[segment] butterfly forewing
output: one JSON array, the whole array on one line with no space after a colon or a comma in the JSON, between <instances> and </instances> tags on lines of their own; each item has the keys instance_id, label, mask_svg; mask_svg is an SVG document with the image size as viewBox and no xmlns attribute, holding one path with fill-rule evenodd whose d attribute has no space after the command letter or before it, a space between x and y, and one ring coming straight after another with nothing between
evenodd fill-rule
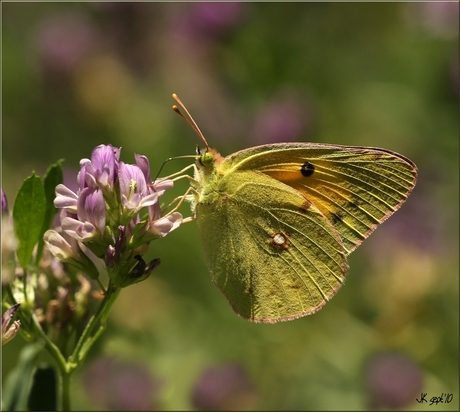
<instances>
[{"instance_id":1,"label":"butterfly forewing","mask_svg":"<svg viewBox=\"0 0 460 412\"><path fill-rule=\"evenodd\" d=\"M401 155L381 149L301 143L277 144L257 147L238 152L228 158L223 166L233 171L254 170L261 172L295 189L323 213L340 235L347 255L352 252L377 226L397 210L405 200L415 185L417 170L413 163Z\"/></svg>"}]
</instances>

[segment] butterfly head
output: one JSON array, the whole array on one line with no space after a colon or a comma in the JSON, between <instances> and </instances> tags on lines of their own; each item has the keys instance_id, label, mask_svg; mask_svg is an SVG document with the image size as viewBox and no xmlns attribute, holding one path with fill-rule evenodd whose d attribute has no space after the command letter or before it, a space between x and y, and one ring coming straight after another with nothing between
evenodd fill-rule
<instances>
[{"instance_id":1,"label":"butterfly head","mask_svg":"<svg viewBox=\"0 0 460 412\"><path fill-rule=\"evenodd\" d=\"M200 152L202 151L197 147L197 164L198 168L212 169L216 164L220 163L223 159L221 155L215 150L210 148L206 148L204 152Z\"/></svg>"}]
</instances>

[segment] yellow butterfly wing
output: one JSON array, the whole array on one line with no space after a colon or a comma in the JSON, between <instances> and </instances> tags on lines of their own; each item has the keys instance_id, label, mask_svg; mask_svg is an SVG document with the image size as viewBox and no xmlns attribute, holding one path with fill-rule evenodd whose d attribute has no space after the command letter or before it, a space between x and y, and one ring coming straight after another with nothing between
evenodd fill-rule
<instances>
[{"instance_id":1,"label":"yellow butterfly wing","mask_svg":"<svg viewBox=\"0 0 460 412\"><path fill-rule=\"evenodd\" d=\"M300 192L328 218L340 236L347 254L351 253L375 230L377 226L393 214L406 200L416 183L417 169L413 162L401 155L387 150L374 148L304 143L275 144L251 148L229 156L224 163L226 170L256 170L268 175L290 186Z\"/></svg>"},{"instance_id":2,"label":"yellow butterfly wing","mask_svg":"<svg viewBox=\"0 0 460 412\"><path fill-rule=\"evenodd\" d=\"M212 150L215 161L210 164L197 163L199 184L195 201L197 221L201 234L212 278L227 297L234 310L244 318L257 322L273 322L292 319L318 311L336 292L342 283L347 269L346 257L383 221L398 209L414 187L417 173L415 165L409 160L397 154L379 149L303 143L283 143L256 147L240 151L223 159Z\"/></svg>"},{"instance_id":3,"label":"yellow butterfly wing","mask_svg":"<svg viewBox=\"0 0 460 412\"><path fill-rule=\"evenodd\" d=\"M347 267L344 250L338 235L326 218L299 193L290 187L263 174L253 171L244 171L219 175L216 179L204 182L196 207L197 220L212 278L227 297L234 310L241 316L255 322L273 322L292 319L312 313L320 309L336 292L342 283Z\"/></svg>"}]
</instances>

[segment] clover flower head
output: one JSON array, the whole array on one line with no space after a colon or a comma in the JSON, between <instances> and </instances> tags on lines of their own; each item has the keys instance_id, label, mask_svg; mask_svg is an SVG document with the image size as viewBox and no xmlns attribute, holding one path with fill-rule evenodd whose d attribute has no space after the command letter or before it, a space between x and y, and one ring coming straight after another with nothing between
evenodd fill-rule
<instances>
[{"instance_id":1,"label":"clover flower head","mask_svg":"<svg viewBox=\"0 0 460 412\"><path fill-rule=\"evenodd\" d=\"M151 181L149 160L143 155L135 155L135 164L128 164L120 161L120 150L110 145L100 145L94 149L90 159L81 159L80 170L77 177L78 189L76 193L64 185L57 185L54 205L61 210L60 228L45 232L45 241L53 254L60 259L69 262L81 269L91 260L83 250L89 251L104 262L105 268L114 283L123 286L144 279L158 263L157 258L147 264L141 257L152 240L163 237L182 224L182 215L176 211L163 216L160 206L160 198L165 191L173 187L172 180ZM96 277L94 265L89 264L91 277Z\"/></svg>"}]
</instances>

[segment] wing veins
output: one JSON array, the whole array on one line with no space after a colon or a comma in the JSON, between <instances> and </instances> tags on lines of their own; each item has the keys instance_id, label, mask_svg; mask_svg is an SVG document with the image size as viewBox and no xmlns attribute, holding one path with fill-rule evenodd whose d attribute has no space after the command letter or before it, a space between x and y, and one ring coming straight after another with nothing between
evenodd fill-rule
<instances>
[{"instance_id":1,"label":"wing veins","mask_svg":"<svg viewBox=\"0 0 460 412\"><path fill-rule=\"evenodd\" d=\"M353 185L361 188L369 188L368 192L375 198L389 207L389 204L381 198L372 192L376 189L380 192L386 194L391 198L399 203L401 200L393 195L389 193L395 192L400 196L404 198L406 197L407 190L403 193L391 186L374 177L370 176L371 181L367 182L359 178L360 176L365 174L364 172L357 176L347 174L341 171L336 171L336 176L333 178L336 179L338 175L342 176L343 180L350 183L354 181L361 183ZM339 184L315 177L312 178L321 182L328 182L338 187L342 187ZM372 185L372 182L377 183L389 189L388 193L378 187ZM329 176L331 175L323 171L324 167L320 166L316 170ZM403 187L400 183L391 179L387 179L392 183L396 184L399 186ZM368 169L360 168L360 170L370 170Z\"/></svg>"}]
</instances>

